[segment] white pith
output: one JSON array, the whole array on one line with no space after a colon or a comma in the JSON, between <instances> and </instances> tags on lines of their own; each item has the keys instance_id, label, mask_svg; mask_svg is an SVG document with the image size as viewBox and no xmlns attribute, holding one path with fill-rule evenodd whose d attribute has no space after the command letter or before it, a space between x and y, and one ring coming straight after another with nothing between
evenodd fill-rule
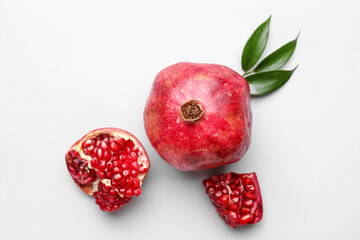
<instances>
[{"instance_id":1,"label":"white pith","mask_svg":"<svg viewBox=\"0 0 360 240\"><path fill-rule=\"evenodd\" d=\"M97 131L96 130L91 132L86 135L75 145L70 149L77 151L82 159L86 160L88 163L88 169L85 169L88 173L90 169L94 169L91 166L91 156L85 155L83 151L82 146L83 142L89 139L93 139L101 135L107 135L113 137L121 137L126 141L130 139L134 142L135 146L140 150L138 155L138 159L137 161L140 167L142 165L145 169L149 168L150 163L147 158L145 150L137 139L131 135L125 133L123 134L113 129L105 130L107 129L101 129ZM98 191L98 186L100 182L114 189L121 197L125 196L119 192L116 188L112 187L110 179L103 179L100 181L100 178L97 177L96 181L92 185L92 190L90 195L93 195L94 192ZM138 176L140 182L140 186L141 186L148 172L144 173L139 173ZM105 171L108 169L106 167Z\"/></svg>"},{"instance_id":2,"label":"white pith","mask_svg":"<svg viewBox=\"0 0 360 240\"><path fill-rule=\"evenodd\" d=\"M234 203L231 198L232 191L230 187L231 186L226 185L226 187L228 190L228 195L230 203L230 204L234 204Z\"/></svg>"}]
</instances>

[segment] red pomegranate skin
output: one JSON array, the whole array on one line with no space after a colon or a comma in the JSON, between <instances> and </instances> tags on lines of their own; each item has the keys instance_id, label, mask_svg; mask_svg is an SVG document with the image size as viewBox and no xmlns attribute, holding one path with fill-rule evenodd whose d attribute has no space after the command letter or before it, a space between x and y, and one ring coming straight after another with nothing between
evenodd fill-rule
<instances>
[{"instance_id":1,"label":"red pomegranate skin","mask_svg":"<svg viewBox=\"0 0 360 240\"><path fill-rule=\"evenodd\" d=\"M223 65L181 62L164 69L156 76L144 110L144 124L147 135L153 147L163 159L177 169L184 171L193 171L217 167L236 162L242 158L250 145L251 137L252 114L251 110L249 86L245 79L235 71ZM193 99L199 106L196 110L202 109L203 114L197 121L192 121L184 117L182 113L182 105Z\"/></svg>"}]
</instances>

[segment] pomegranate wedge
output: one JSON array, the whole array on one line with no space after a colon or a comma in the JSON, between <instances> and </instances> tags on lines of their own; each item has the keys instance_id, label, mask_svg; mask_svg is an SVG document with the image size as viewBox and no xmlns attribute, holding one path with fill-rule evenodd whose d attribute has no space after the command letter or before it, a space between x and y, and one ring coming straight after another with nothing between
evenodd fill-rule
<instances>
[{"instance_id":1,"label":"pomegranate wedge","mask_svg":"<svg viewBox=\"0 0 360 240\"><path fill-rule=\"evenodd\" d=\"M210 178L203 180L203 183L207 193L211 200L217 212L225 222L234 228L238 227L239 225L244 226L247 224L253 224L258 222L262 219L263 211L262 200L259 186L255 172L244 174L239 174L231 172L229 173L221 174L213 176Z\"/></svg>"}]
</instances>

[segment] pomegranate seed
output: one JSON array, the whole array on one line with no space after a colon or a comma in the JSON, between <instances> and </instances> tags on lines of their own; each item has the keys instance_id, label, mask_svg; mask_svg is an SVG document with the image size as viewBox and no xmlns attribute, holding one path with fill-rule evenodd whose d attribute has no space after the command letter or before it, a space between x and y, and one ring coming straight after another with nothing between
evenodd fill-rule
<instances>
[{"instance_id":1,"label":"pomegranate seed","mask_svg":"<svg viewBox=\"0 0 360 240\"><path fill-rule=\"evenodd\" d=\"M113 180L116 181L120 180L122 178L121 175L122 174L116 174L115 176L114 174Z\"/></svg>"},{"instance_id":2,"label":"pomegranate seed","mask_svg":"<svg viewBox=\"0 0 360 240\"><path fill-rule=\"evenodd\" d=\"M251 200L255 200L256 198L255 194L251 192L245 192L244 195L244 197Z\"/></svg>"},{"instance_id":3,"label":"pomegranate seed","mask_svg":"<svg viewBox=\"0 0 360 240\"><path fill-rule=\"evenodd\" d=\"M105 160L100 160L98 167L98 170L101 171L105 171L107 164Z\"/></svg>"},{"instance_id":4,"label":"pomegranate seed","mask_svg":"<svg viewBox=\"0 0 360 240\"><path fill-rule=\"evenodd\" d=\"M245 214L249 213L252 211L248 208L244 207L240 209L240 213Z\"/></svg>"},{"instance_id":5,"label":"pomegranate seed","mask_svg":"<svg viewBox=\"0 0 360 240\"><path fill-rule=\"evenodd\" d=\"M131 163L132 168L136 170L140 169L139 168L139 164L138 163L134 161L134 162Z\"/></svg>"},{"instance_id":6,"label":"pomegranate seed","mask_svg":"<svg viewBox=\"0 0 360 240\"><path fill-rule=\"evenodd\" d=\"M134 196L139 196L141 194L142 190L141 188L137 188L137 189L133 191Z\"/></svg>"},{"instance_id":7,"label":"pomegranate seed","mask_svg":"<svg viewBox=\"0 0 360 240\"><path fill-rule=\"evenodd\" d=\"M126 192L126 196L132 196L133 194L133 193L132 189L127 189Z\"/></svg>"},{"instance_id":8,"label":"pomegranate seed","mask_svg":"<svg viewBox=\"0 0 360 240\"><path fill-rule=\"evenodd\" d=\"M138 172L135 170L131 170L131 174L134 178L135 177L138 175Z\"/></svg>"},{"instance_id":9,"label":"pomegranate seed","mask_svg":"<svg viewBox=\"0 0 360 240\"><path fill-rule=\"evenodd\" d=\"M111 142L110 146L112 151L116 153L118 153L120 151L121 147L122 146L120 146L115 142Z\"/></svg>"},{"instance_id":10,"label":"pomegranate seed","mask_svg":"<svg viewBox=\"0 0 360 240\"><path fill-rule=\"evenodd\" d=\"M100 146L100 148L104 150L108 150L108 145L106 141L101 141Z\"/></svg>"},{"instance_id":11,"label":"pomegranate seed","mask_svg":"<svg viewBox=\"0 0 360 240\"><path fill-rule=\"evenodd\" d=\"M94 151L94 147L92 146L90 146L86 148L85 147L83 151L85 155L92 155Z\"/></svg>"},{"instance_id":12,"label":"pomegranate seed","mask_svg":"<svg viewBox=\"0 0 360 240\"><path fill-rule=\"evenodd\" d=\"M95 141L95 147L99 148L101 144L101 136L99 136Z\"/></svg>"},{"instance_id":13,"label":"pomegranate seed","mask_svg":"<svg viewBox=\"0 0 360 240\"><path fill-rule=\"evenodd\" d=\"M244 189L251 191L255 191L255 187L252 185L248 185L244 187L246 188Z\"/></svg>"},{"instance_id":14,"label":"pomegranate seed","mask_svg":"<svg viewBox=\"0 0 360 240\"><path fill-rule=\"evenodd\" d=\"M145 173L147 170L142 166L140 166L138 171L140 172L138 173Z\"/></svg>"},{"instance_id":15,"label":"pomegranate seed","mask_svg":"<svg viewBox=\"0 0 360 240\"><path fill-rule=\"evenodd\" d=\"M126 170L127 168L128 170L129 166L127 163L123 163L122 165L121 163L121 168Z\"/></svg>"},{"instance_id":16,"label":"pomegranate seed","mask_svg":"<svg viewBox=\"0 0 360 240\"><path fill-rule=\"evenodd\" d=\"M98 148L94 151L96 151L96 155L98 159L103 159L103 150L100 148Z\"/></svg>"},{"instance_id":17,"label":"pomegranate seed","mask_svg":"<svg viewBox=\"0 0 360 240\"><path fill-rule=\"evenodd\" d=\"M222 194L221 191L217 191L215 194L215 196L219 198Z\"/></svg>"},{"instance_id":18,"label":"pomegranate seed","mask_svg":"<svg viewBox=\"0 0 360 240\"><path fill-rule=\"evenodd\" d=\"M111 160L112 155L110 151L105 151L104 154L104 158L107 162Z\"/></svg>"},{"instance_id":19,"label":"pomegranate seed","mask_svg":"<svg viewBox=\"0 0 360 240\"><path fill-rule=\"evenodd\" d=\"M71 172L75 172L76 170L72 165L68 165L69 171Z\"/></svg>"},{"instance_id":20,"label":"pomegranate seed","mask_svg":"<svg viewBox=\"0 0 360 240\"><path fill-rule=\"evenodd\" d=\"M243 202L243 205L246 207L252 207L254 204L255 203L251 200L247 200Z\"/></svg>"},{"instance_id":21,"label":"pomegranate seed","mask_svg":"<svg viewBox=\"0 0 360 240\"><path fill-rule=\"evenodd\" d=\"M117 144L118 146L123 147L125 144L125 139L117 137L115 138L113 138L113 142Z\"/></svg>"},{"instance_id":22,"label":"pomegranate seed","mask_svg":"<svg viewBox=\"0 0 360 240\"><path fill-rule=\"evenodd\" d=\"M136 189L140 187L140 180L137 178L136 177L132 183L133 188Z\"/></svg>"},{"instance_id":23,"label":"pomegranate seed","mask_svg":"<svg viewBox=\"0 0 360 240\"><path fill-rule=\"evenodd\" d=\"M127 140L126 142L126 146L131 149L134 148L135 145L132 140Z\"/></svg>"},{"instance_id":24,"label":"pomegranate seed","mask_svg":"<svg viewBox=\"0 0 360 240\"><path fill-rule=\"evenodd\" d=\"M228 213L230 217L231 218L235 220L236 220L238 216L236 212L230 211Z\"/></svg>"},{"instance_id":25,"label":"pomegranate seed","mask_svg":"<svg viewBox=\"0 0 360 240\"><path fill-rule=\"evenodd\" d=\"M84 141L82 145L82 148L86 148L90 146L92 146L94 141L92 139L88 139Z\"/></svg>"},{"instance_id":26,"label":"pomegranate seed","mask_svg":"<svg viewBox=\"0 0 360 240\"><path fill-rule=\"evenodd\" d=\"M214 188L209 188L208 190L208 194L213 195L215 191Z\"/></svg>"}]
</instances>

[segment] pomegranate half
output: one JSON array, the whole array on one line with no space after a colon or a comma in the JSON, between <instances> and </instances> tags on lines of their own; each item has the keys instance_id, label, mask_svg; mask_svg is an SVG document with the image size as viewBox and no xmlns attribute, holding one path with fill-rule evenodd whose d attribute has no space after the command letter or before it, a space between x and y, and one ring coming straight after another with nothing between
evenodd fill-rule
<instances>
[{"instance_id":1,"label":"pomegranate half","mask_svg":"<svg viewBox=\"0 0 360 240\"><path fill-rule=\"evenodd\" d=\"M249 86L245 79L235 71L225 66L213 64L184 63L175 64L164 69L156 76L144 110L144 122L147 135L152 145L162 158L177 169L185 171L191 171L212 168L236 162L242 158L250 144L252 115L251 111Z\"/></svg>"},{"instance_id":2,"label":"pomegranate half","mask_svg":"<svg viewBox=\"0 0 360 240\"><path fill-rule=\"evenodd\" d=\"M137 138L126 131L115 128L103 128L91 131L75 143L65 155L66 165L71 176L77 185L86 193L94 197L101 210L109 212L116 211L121 206L130 201L133 196L139 196L142 191L141 186L146 176L150 166L150 162L147 154L144 148Z\"/></svg>"}]
</instances>

